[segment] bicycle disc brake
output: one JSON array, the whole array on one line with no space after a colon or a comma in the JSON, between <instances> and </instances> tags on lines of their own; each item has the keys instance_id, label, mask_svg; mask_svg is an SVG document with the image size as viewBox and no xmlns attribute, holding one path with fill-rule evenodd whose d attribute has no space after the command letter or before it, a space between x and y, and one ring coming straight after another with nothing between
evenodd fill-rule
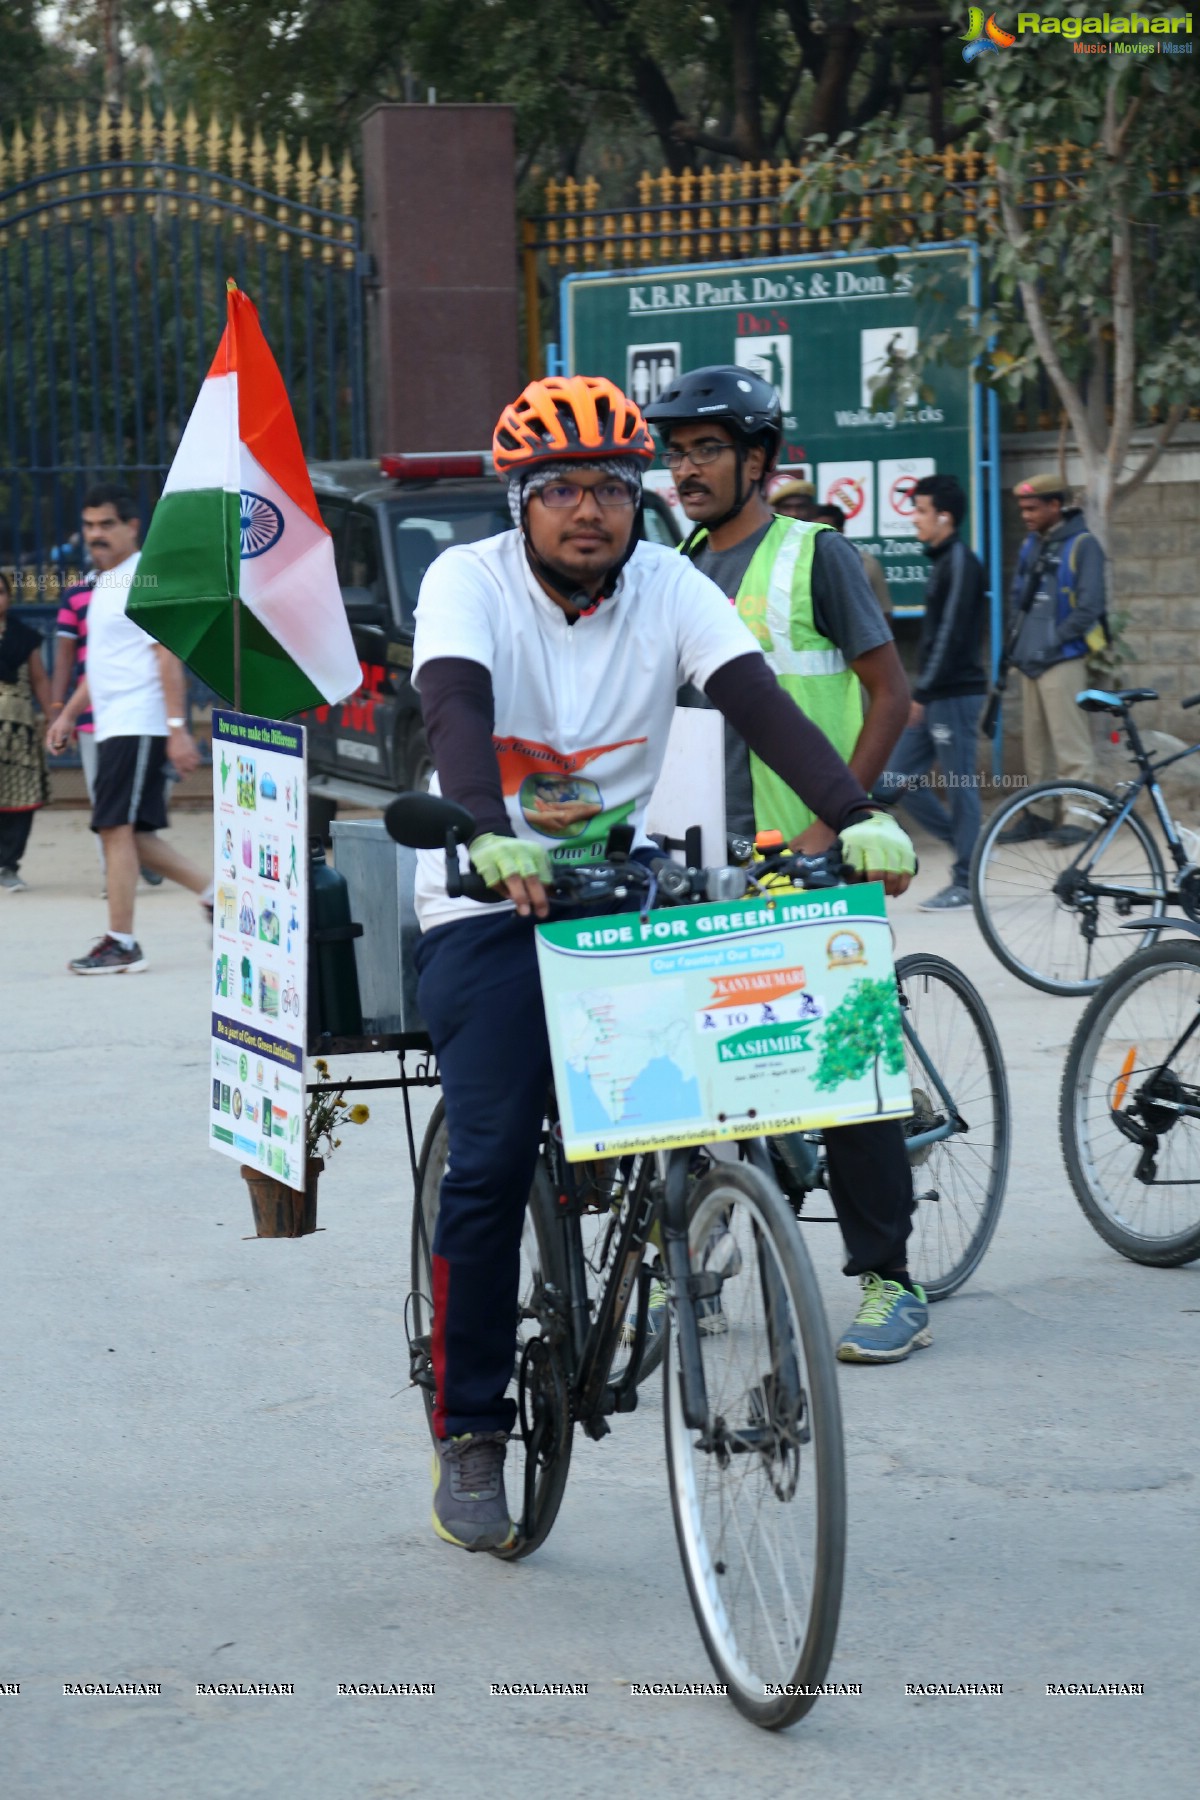
<instances>
[{"instance_id":1,"label":"bicycle disc brake","mask_svg":"<svg viewBox=\"0 0 1200 1800\"><path fill-rule=\"evenodd\" d=\"M911 1118L904 1122L905 1138L915 1137L936 1128L944 1123L945 1115L936 1108L928 1091L913 1085L912 1090L913 1109ZM920 1167L927 1162L935 1146L936 1140L909 1152L910 1165L914 1168Z\"/></svg>"}]
</instances>

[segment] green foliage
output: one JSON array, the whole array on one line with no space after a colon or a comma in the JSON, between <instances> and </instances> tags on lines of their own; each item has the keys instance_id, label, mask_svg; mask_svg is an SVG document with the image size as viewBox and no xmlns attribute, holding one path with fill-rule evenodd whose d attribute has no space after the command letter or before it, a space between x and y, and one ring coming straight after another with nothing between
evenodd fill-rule
<instances>
[{"instance_id":1,"label":"green foliage","mask_svg":"<svg viewBox=\"0 0 1200 1800\"><path fill-rule=\"evenodd\" d=\"M859 979L824 1022L820 1055L813 1081L818 1091L828 1091L872 1073L875 1081L877 1107L881 1106L879 1071L881 1060L886 1073L897 1076L905 1069L904 1044L895 981L890 977Z\"/></svg>"},{"instance_id":2,"label":"green foliage","mask_svg":"<svg viewBox=\"0 0 1200 1800\"><path fill-rule=\"evenodd\" d=\"M866 138L854 150L857 163L867 166L877 203L855 229L855 248L900 242L898 203L886 212L878 204L881 189L909 200L913 215L934 220L943 238L970 230L961 156L977 152L981 174L989 154L996 160L1000 192L1012 203L1017 228L994 230L979 239L988 306L978 322L965 310L953 327L922 342L919 362L974 365L977 377L1015 402L1042 362L1020 294L1021 281L1033 282L1063 373L1086 395L1089 379L1104 381L1114 323L1114 226L1123 215L1132 222L1135 313L1136 392L1140 411L1171 399L1200 399L1200 311L1195 274L1200 266L1200 224L1187 204L1197 145L1193 70L1166 57L1082 58L1053 42L1022 41L1012 50L977 63L975 93L958 108L959 123L973 126L954 147L959 157L952 181L941 159L920 160L923 147L906 124ZM824 224L840 212L837 195L845 190L843 151L827 144L788 197L789 210ZM1110 90L1118 119L1130 121L1117 156L1106 153L1103 122ZM1056 150L1059 145L1074 147L1063 165ZM983 216L982 195L976 195L976 217Z\"/></svg>"}]
</instances>

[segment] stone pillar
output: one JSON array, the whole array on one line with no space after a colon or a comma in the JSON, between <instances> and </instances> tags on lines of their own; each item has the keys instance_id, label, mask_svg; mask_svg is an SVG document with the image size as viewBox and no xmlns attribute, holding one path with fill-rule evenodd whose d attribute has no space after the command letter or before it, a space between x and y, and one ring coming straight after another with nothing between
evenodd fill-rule
<instances>
[{"instance_id":1,"label":"stone pillar","mask_svg":"<svg viewBox=\"0 0 1200 1800\"><path fill-rule=\"evenodd\" d=\"M362 121L366 245L376 269L365 299L371 452L488 449L500 409L519 392L519 320L513 108L503 105L382 105L373 108Z\"/></svg>"}]
</instances>

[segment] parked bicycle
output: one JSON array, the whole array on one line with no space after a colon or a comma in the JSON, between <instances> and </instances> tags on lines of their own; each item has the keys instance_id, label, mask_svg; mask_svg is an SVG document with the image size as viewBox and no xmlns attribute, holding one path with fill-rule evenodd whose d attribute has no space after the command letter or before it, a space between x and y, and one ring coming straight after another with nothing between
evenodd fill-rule
<instances>
[{"instance_id":1,"label":"parked bicycle","mask_svg":"<svg viewBox=\"0 0 1200 1800\"><path fill-rule=\"evenodd\" d=\"M1065 1068L1060 1101L1060 1136L1069 1178L1085 1216L1104 1240L1131 1260L1159 1267L1175 1267L1200 1258L1200 942L1200 925L1172 919L1170 928L1190 935L1140 950L1108 976L1082 1015L1072 1041Z\"/></svg>"},{"instance_id":2,"label":"parked bicycle","mask_svg":"<svg viewBox=\"0 0 1200 1800\"><path fill-rule=\"evenodd\" d=\"M575 1424L600 1439L614 1414L633 1410L650 1363L663 1360L668 1469L677 1537L691 1600L709 1655L739 1709L761 1726L781 1728L809 1710L832 1655L840 1605L845 1535L845 1476L835 1362L818 1286L794 1216L821 1173L819 1135L803 1138L812 1162L801 1179L765 1138L570 1164L563 1154L555 1097L551 1092L526 1222L514 1382L519 1428L512 1445L522 1503L519 1539L508 1557L526 1556L546 1540L563 1497ZM915 1165L927 1169L919 1212L941 1220L925 1234L925 1261L945 1294L967 1277L995 1227L1007 1167L1009 1111L999 1048L981 1005L961 976L938 958L917 958L903 983L905 1047L918 1107L910 1145ZM558 907L611 911L703 901L714 890L728 900L739 881L735 870L699 871L664 862L651 871L610 842L605 861L561 869L553 891ZM446 1133L440 1105L430 1121L420 1158L413 1224L410 1341L413 1376L433 1408L431 1251L446 1157ZM446 847L448 892L458 883L457 846L474 832L462 810L424 795L389 809L389 830L403 842ZM767 874L800 887L833 886L841 879L835 860L785 854L742 873L740 891L753 894ZM650 1297L656 1280L667 1289L667 1325L650 1337ZM912 1025L915 1015L947 1040L931 1051ZM464 875L462 890L483 899L482 884ZM956 1071L943 1077L951 1037ZM724 1330L708 1330L718 1306ZM964 1010L979 1048L963 1032ZM951 1027L946 997L959 1007Z\"/></svg>"},{"instance_id":3,"label":"parked bicycle","mask_svg":"<svg viewBox=\"0 0 1200 1800\"><path fill-rule=\"evenodd\" d=\"M1062 780L1041 783L1017 793L990 818L976 846L970 876L972 903L985 942L1007 970L1031 986L1055 995L1093 994L1113 968L1135 951L1154 945L1169 907L1179 904L1190 918L1200 919L1200 873L1168 808L1157 779L1166 769L1200 751L1200 743L1156 759L1146 749L1131 710L1137 703L1159 697L1154 689L1127 689L1112 693L1088 689L1077 697L1081 708L1110 718L1115 736L1122 733L1139 774L1111 791L1090 782ZM1175 866L1176 881L1169 881L1156 837L1135 809L1143 793L1148 793ZM1198 693L1181 703L1185 709L1200 704Z\"/></svg>"}]
</instances>

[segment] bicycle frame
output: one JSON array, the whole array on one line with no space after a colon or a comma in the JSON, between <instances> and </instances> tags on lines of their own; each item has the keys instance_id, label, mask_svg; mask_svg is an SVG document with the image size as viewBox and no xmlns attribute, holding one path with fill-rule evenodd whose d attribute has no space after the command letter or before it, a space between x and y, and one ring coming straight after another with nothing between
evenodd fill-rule
<instances>
[{"instance_id":1,"label":"bicycle frame","mask_svg":"<svg viewBox=\"0 0 1200 1800\"><path fill-rule=\"evenodd\" d=\"M1163 796L1157 777L1164 770L1200 752L1200 742L1155 761L1146 751L1133 716L1126 714L1123 725L1140 774L1129 785L1125 799L1099 841L1088 846L1088 860L1085 864L1078 858L1069 865L1069 870L1088 879L1088 896L1153 905L1163 897L1157 893L1121 884L1090 882L1090 871L1132 812L1143 791L1148 791L1177 871L1183 871L1188 860L1181 838ZM1166 897L1169 904L1178 903L1178 891L1169 889Z\"/></svg>"},{"instance_id":2,"label":"bicycle frame","mask_svg":"<svg viewBox=\"0 0 1200 1800\"><path fill-rule=\"evenodd\" d=\"M720 1278L714 1274L692 1275L688 1248L687 1185L691 1148L645 1157L630 1196L623 1206L617 1241L610 1258L610 1268L592 1317L589 1306L580 1219L582 1211L573 1166L563 1157L552 1121L549 1142L554 1146L555 1202L569 1292L563 1297L545 1290L553 1313L563 1320L572 1416L594 1440L607 1435L609 1415L636 1409L637 1385L648 1322L650 1273L643 1259L654 1225L661 1222L663 1260L675 1293L692 1301L719 1293ZM707 1427L708 1410L694 1305L677 1307L685 1412L688 1425L703 1431ZM640 1281L632 1351L624 1378L615 1386L608 1380L635 1278Z\"/></svg>"}]
</instances>

